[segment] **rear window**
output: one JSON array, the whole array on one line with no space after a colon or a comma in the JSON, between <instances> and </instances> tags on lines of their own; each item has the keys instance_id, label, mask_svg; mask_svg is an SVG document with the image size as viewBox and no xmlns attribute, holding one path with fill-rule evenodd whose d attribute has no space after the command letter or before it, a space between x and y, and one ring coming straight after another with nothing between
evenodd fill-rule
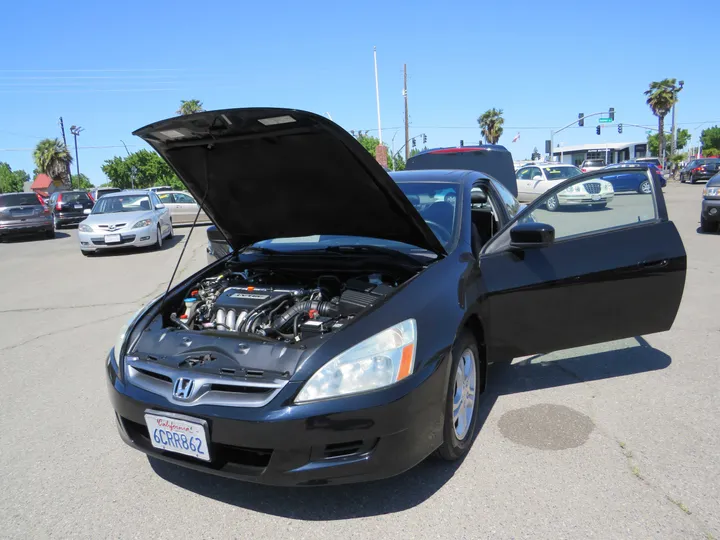
<instances>
[{"instance_id":1,"label":"rear window","mask_svg":"<svg viewBox=\"0 0 720 540\"><path fill-rule=\"evenodd\" d=\"M19 206L42 206L42 204L35 193L20 193L16 194L10 194L0 195L0 207Z\"/></svg>"},{"instance_id":2,"label":"rear window","mask_svg":"<svg viewBox=\"0 0 720 540\"><path fill-rule=\"evenodd\" d=\"M605 165L605 164L604 160L587 160L583 162L583 166L596 167L600 167Z\"/></svg>"},{"instance_id":3,"label":"rear window","mask_svg":"<svg viewBox=\"0 0 720 540\"><path fill-rule=\"evenodd\" d=\"M63 203L84 202L90 201L88 194L84 192L66 192L61 194L61 200Z\"/></svg>"}]
</instances>

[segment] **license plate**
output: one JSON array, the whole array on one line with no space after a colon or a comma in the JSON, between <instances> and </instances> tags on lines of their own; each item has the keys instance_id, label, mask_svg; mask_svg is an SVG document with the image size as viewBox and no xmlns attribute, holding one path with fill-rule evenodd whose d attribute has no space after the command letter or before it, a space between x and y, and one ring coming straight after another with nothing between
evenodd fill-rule
<instances>
[{"instance_id":1,"label":"license plate","mask_svg":"<svg viewBox=\"0 0 720 540\"><path fill-rule=\"evenodd\" d=\"M92 210L93 209L84 209L83 212L85 214L90 214Z\"/></svg>"},{"instance_id":2,"label":"license plate","mask_svg":"<svg viewBox=\"0 0 720 540\"><path fill-rule=\"evenodd\" d=\"M83 209L83 206L80 204L75 204L74 207L74 209L81 210Z\"/></svg>"},{"instance_id":3,"label":"license plate","mask_svg":"<svg viewBox=\"0 0 720 540\"><path fill-rule=\"evenodd\" d=\"M121 238L120 234L112 234L110 235L105 235L105 243L117 243L121 242Z\"/></svg>"},{"instance_id":4,"label":"license plate","mask_svg":"<svg viewBox=\"0 0 720 540\"><path fill-rule=\"evenodd\" d=\"M210 461L209 449L207 442L207 425L205 421L179 415L166 416L165 414L146 411L145 419L152 445L155 448L185 455L206 461Z\"/></svg>"},{"instance_id":5,"label":"license plate","mask_svg":"<svg viewBox=\"0 0 720 540\"><path fill-rule=\"evenodd\" d=\"M597 195L593 195L592 198L593 201L597 201L601 200L601 196L596 194Z\"/></svg>"}]
</instances>

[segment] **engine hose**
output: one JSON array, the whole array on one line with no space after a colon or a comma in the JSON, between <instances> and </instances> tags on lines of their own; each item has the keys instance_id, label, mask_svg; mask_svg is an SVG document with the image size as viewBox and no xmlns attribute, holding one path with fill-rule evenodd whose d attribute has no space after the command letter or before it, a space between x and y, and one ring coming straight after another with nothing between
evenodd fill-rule
<instances>
[{"instance_id":1,"label":"engine hose","mask_svg":"<svg viewBox=\"0 0 720 540\"><path fill-rule=\"evenodd\" d=\"M331 316L337 314L338 310L338 306L332 302L313 300L308 300L306 301L297 303L291 307L276 319L270 326L275 330L280 330L298 314L312 310L316 310L321 316Z\"/></svg>"},{"instance_id":2,"label":"engine hose","mask_svg":"<svg viewBox=\"0 0 720 540\"><path fill-rule=\"evenodd\" d=\"M284 300L292 295L288 292L275 297L268 300L259 305L249 312L245 318L242 325L238 327L238 331L242 331L247 332L250 325L251 319L259 315L261 311L270 305L281 300Z\"/></svg>"}]
</instances>

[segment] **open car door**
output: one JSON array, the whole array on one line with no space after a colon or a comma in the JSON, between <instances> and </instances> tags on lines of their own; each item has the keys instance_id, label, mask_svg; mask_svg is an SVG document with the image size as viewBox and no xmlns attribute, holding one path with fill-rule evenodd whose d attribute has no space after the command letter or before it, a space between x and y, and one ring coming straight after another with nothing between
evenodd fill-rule
<instances>
[{"instance_id":1,"label":"open car door","mask_svg":"<svg viewBox=\"0 0 720 540\"><path fill-rule=\"evenodd\" d=\"M598 171L575 177L548 191L522 212L485 246L479 257L480 279L483 292L481 310L491 358L524 356L664 331L671 327L681 300L686 276L686 253L677 229L669 219L657 175L646 168L629 168L622 171ZM616 194L605 177L639 173L647 174L652 186L652 193ZM548 201L559 210L547 211Z\"/></svg>"}]
</instances>

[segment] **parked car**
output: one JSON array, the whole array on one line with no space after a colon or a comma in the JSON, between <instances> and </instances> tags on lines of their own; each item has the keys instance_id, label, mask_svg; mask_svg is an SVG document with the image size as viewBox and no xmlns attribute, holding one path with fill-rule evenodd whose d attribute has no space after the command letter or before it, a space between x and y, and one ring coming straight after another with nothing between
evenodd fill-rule
<instances>
[{"instance_id":1,"label":"parked car","mask_svg":"<svg viewBox=\"0 0 720 540\"><path fill-rule=\"evenodd\" d=\"M159 199L169 210L173 225L192 224L195 220L196 216L198 216L198 223L207 223L209 219L206 213L202 209L198 215L199 206L196 200L188 193L180 191L164 191L157 194Z\"/></svg>"},{"instance_id":2,"label":"parked car","mask_svg":"<svg viewBox=\"0 0 720 540\"><path fill-rule=\"evenodd\" d=\"M696 183L699 180L708 180L720 170L720 159L716 158L703 158L690 161L680 172L680 180L683 184L688 181L692 184Z\"/></svg>"},{"instance_id":3,"label":"parked car","mask_svg":"<svg viewBox=\"0 0 720 540\"><path fill-rule=\"evenodd\" d=\"M655 165L658 169L662 170L663 166L659 158L657 157L638 157L631 160L627 160L626 162L642 163L646 163Z\"/></svg>"},{"instance_id":4,"label":"parked car","mask_svg":"<svg viewBox=\"0 0 720 540\"><path fill-rule=\"evenodd\" d=\"M530 202L546 191L560 182L583 173L578 167L568 164L536 163L522 167L516 171L516 177L518 193L517 199L522 202Z\"/></svg>"},{"instance_id":5,"label":"parked car","mask_svg":"<svg viewBox=\"0 0 720 540\"><path fill-rule=\"evenodd\" d=\"M95 188L90 191L91 197L96 201L101 197L107 194L112 193L116 193L122 191L120 188L112 187L98 187L100 188Z\"/></svg>"},{"instance_id":6,"label":"parked car","mask_svg":"<svg viewBox=\"0 0 720 540\"><path fill-rule=\"evenodd\" d=\"M212 225L207 228L206 232L208 240L206 251L208 265L215 261L226 256L232 250L223 234L219 231L215 225Z\"/></svg>"},{"instance_id":7,"label":"parked car","mask_svg":"<svg viewBox=\"0 0 720 540\"><path fill-rule=\"evenodd\" d=\"M606 166L605 159L587 159L582 162L580 168L583 173L590 172L601 169Z\"/></svg>"},{"instance_id":8,"label":"parked car","mask_svg":"<svg viewBox=\"0 0 720 540\"><path fill-rule=\"evenodd\" d=\"M170 186L155 186L147 188L149 191L158 192L172 191L174 189Z\"/></svg>"},{"instance_id":9,"label":"parked car","mask_svg":"<svg viewBox=\"0 0 720 540\"><path fill-rule=\"evenodd\" d=\"M703 197L700 222L702 231L709 233L718 231L720 220L720 173L716 173L707 183L703 191Z\"/></svg>"},{"instance_id":10,"label":"parked car","mask_svg":"<svg viewBox=\"0 0 720 540\"><path fill-rule=\"evenodd\" d=\"M490 175L503 185L513 196L517 196L518 192L515 177L515 171L511 153L502 145L480 145L430 149L419 153L409 158L406 165L406 170L449 169L457 169L478 171Z\"/></svg>"},{"instance_id":11,"label":"parked car","mask_svg":"<svg viewBox=\"0 0 720 540\"><path fill-rule=\"evenodd\" d=\"M24 193L0 193L0 240L12 236L30 234L43 234L48 238L55 238L55 230L51 211L44 203L40 196L31 192Z\"/></svg>"},{"instance_id":12,"label":"parked car","mask_svg":"<svg viewBox=\"0 0 720 540\"><path fill-rule=\"evenodd\" d=\"M462 459L474 444L490 362L667 330L672 326L683 292L687 262L682 240L667 213L660 188L645 197L627 197L628 206L605 212L548 213L544 208L548 198L594 178L594 173L561 182L524 209L500 181L478 171L416 170L388 174L350 134L323 116L294 109L256 108L204 112L154 123L135 132L167 160L196 199L207 193L206 210L234 251L171 288L166 296L149 303L128 321L108 355L105 366L110 397L121 439L137 450L184 467L258 483L312 486L372 480L400 474L433 454L450 461ZM455 205L434 199L435 193L452 186L457 192Z\"/></svg>"},{"instance_id":13,"label":"parked car","mask_svg":"<svg viewBox=\"0 0 720 540\"><path fill-rule=\"evenodd\" d=\"M606 167L602 170L608 171L608 175L603 178L613 183L614 192L627 192L650 193L652 183L647 175L638 172L624 171L627 169L646 169L651 170L654 177L657 177L660 187L664 188L667 184L666 178L662 175L661 170L656 165L649 163L621 162L623 163L613 164Z\"/></svg>"},{"instance_id":14,"label":"parked car","mask_svg":"<svg viewBox=\"0 0 720 540\"><path fill-rule=\"evenodd\" d=\"M155 193L144 190L126 190L119 193L104 195L96 204L91 213L78 227L78 236L81 252L87 256L101 250L112 249L120 247L141 247L154 245L158 249L162 248L164 238L172 239L173 231L169 211L160 201Z\"/></svg>"},{"instance_id":15,"label":"parked car","mask_svg":"<svg viewBox=\"0 0 720 540\"><path fill-rule=\"evenodd\" d=\"M90 213L95 203L86 191L68 191L56 192L51 195L49 206L51 210L54 223L55 229L59 229L64 226L79 223L85 219Z\"/></svg>"}]
</instances>

